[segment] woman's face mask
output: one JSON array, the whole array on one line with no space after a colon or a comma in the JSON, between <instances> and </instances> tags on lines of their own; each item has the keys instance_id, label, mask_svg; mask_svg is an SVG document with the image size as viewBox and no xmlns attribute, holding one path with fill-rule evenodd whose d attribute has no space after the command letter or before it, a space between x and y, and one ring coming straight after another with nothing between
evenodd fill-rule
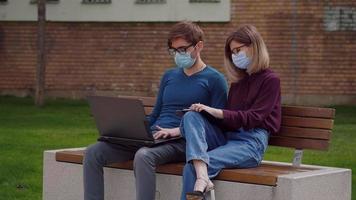
<instances>
[{"instance_id":1,"label":"woman's face mask","mask_svg":"<svg viewBox=\"0 0 356 200\"><path fill-rule=\"evenodd\" d=\"M232 56L232 60L234 64L237 68L245 70L246 69L247 69L251 62L251 60L246 54L244 51L240 51L236 54L233 53L231 56Z\"/></svg>"}]
</instances>

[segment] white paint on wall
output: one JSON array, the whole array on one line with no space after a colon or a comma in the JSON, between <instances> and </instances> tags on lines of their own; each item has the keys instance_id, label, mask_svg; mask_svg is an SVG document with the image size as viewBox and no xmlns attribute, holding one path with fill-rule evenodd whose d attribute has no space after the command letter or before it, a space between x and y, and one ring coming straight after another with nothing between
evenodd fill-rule
<instances>
[{"instance_id":1,"label":"white paint on wall","mask_svg":"<svg viewBox=\"0 0 356 200\"><path fill-rule=\"evenodd\" d=\"M221 0L220 2L210 3L200 2L202 3L192 3L188 0L166 0L166 3L162 4L136 4L134 0L112 0L111 4L83 4L81 0L59 0L59 3L53 4L47 4L46 10L47 20L52 21L58 21L69 22L73 21L78 22L92 21L133 22L173 22L182 20L186 20L208 22L226 22L230 21L230 0ZM10 0L9 2L0 6L0 21L37 21L37 4L30 4L30 0Z\"/></svg>"},{"instance_id":2,"label":"white paint on wall","mask_svg":"<svg viewBox=\"0 0 356 200\"><path fill-rule=\"evenodd\" d=\"M324 29L327 31L356 31L356 7L341 7L339 6L333 7L328 6L324 8Z\"/></svg>"}]
</instances>

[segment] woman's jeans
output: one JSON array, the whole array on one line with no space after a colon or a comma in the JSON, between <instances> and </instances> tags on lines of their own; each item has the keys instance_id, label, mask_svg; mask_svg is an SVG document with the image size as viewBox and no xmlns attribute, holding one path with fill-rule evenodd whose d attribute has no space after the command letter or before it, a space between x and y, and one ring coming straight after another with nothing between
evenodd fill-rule
<instances>
[{"instance_id":1,"label":"woman's jeans","mask_svg":"<svg viewBox=\"0 0 356 200\"><path fill-rule=\"evenodd\" d=\"M180 128L182 135L186 140L186 164L183 173L183 188L181 196L181 200L185 200L185 193L193 191L196 179L196 175L192 160L202 160L208 165L208 174L210 178L214 178L224 168L246 168L258 166L262 160L263 156L268 144L269 133L265 129L257 128L247 130L241 129L237 131L223 133L220 128L211 123L198 112L189 112L184 115Z\"/></svg>"}]
</instances>

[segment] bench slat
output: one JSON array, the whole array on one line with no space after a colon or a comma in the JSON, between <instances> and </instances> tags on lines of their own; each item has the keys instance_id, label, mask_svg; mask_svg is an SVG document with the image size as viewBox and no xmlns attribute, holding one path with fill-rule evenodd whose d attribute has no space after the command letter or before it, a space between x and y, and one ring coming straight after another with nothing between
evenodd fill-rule
<instances>
[{"instance_id":1,"label":"bench slat","mask_svg":"<svg viewBox=\"0 0 356 200\"><path fill-rule=\"evenodd\" d=\"M303 167L297 168L290 166L274 164L261 164L259 167L246 169L225 169L214 179L219 180L238 182L274 186L277 184L277 177L280 175L288 174L307 171L315 170L315 169ZM82 164L85 151L60 151L56 153L56 161L63 162L67 162L71 163ZM178 175L182 175L184 163L172 163L158 166L156 170L158 173ZM133 164L131 160L126 162L112 164L106 167L133 170Z\"/></svg>"},{"instance_id":2,"label":"bench slat","mask_svg":"<svg viewBox=\"0 0 356 200\"><path fill-rule=\"evenodd\" d=\"M269 145L285 147L288 147L300 149L304 149L323 150L328 150L329 144L329 140L308 139L298 138L288 137L284 137L274 136L272 134L269 140Z\"/></svg>"},{"instance_id":3,"label":"bench slat","mask_svg":"<svg viewBox=\"0 0 356 200\"><path fill-rule=\"evenodd\" d=\"M334 119L335 117L335 109L327 108L310 107L296 106L282 106L282 115L295 116L306 117L323 118L330 119Z\"/></svg>"},{"instance_id":4,"label":"bench slat","mask_svg":"<svg viewBox=\"0 0 356 200\"><path fill-rule=\"evenodd\" d=\"M259 166L254 168L240 169L224 169L215 179L230 181L234 181L238 180L238 182L257 184L266 185L277 185L277 180L278 176L282 175L295 173L300 172L304 172L314 170L310 168L296 168L291 166L287 166L267 164L262 164Z\"/></svg>"},{"instance_id":5,"label":"bench slat","mask_svg":"<svg viewBox=\"0 0 356 200\"><path fill-rule=\"evenodd\" d=\"M148 106L144 107L145 113L147 115L151 114L154 108L155 107L146 107Z\"/></svg>"},{"instance_id":6,"label":"bench slat","mask_svg":"<svg viewBox=\"0 0 356 200\"><path fill-rule=\"evenodd\" d=\"M330 140L331 136L331 130L319 129L308 128L290 127L286 126L282 126L280 130L276 135L286 137L308 138L313 139L319 139Z\"/></svg>"},{"instance_id":7,"label":"bench slat","mask_svg":"<svg viewBox=\"0 0 356 200\"><path fill-rule=\"evenodd\" d=\"M298 127L311 128L327 129L331 130L333 126L333 120L331 119L310 118L295 117L289 116L282 116L282 126Z\"/></svg>"},{"instance_id":8,"label":"bench slat","mask_svg":"<svg viewBox=\"0 0 356 200\"><path fill-rule=\"evenodd\" d=\"M307 118L288 116L283 116L282 119L282 125L287 126L301 127L310 128L330 129L332 129L333 125L333 120L329 119L311 118ZM146 115L148 115L152 112L153 108L154 107L144 107Z\"/></svg>"},{"instance_id":9,"label":"bench slat","mask_svg":"<svg viewBox=\"0 0 356 200\"><path fill-rule=\"evenodd\" d=\"M62 151L56 152L56 161L68 162L72 163L81 164L83 163L83 158L84 152L83 150L79 150L77 151Z\"/></svg>"}]
</instances>

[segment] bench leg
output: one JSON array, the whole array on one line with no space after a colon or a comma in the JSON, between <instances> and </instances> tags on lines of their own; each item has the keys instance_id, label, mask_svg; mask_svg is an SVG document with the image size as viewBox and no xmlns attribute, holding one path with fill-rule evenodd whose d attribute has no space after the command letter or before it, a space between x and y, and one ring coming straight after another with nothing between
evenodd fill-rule
<instances>
[{"instance_id":1,"label":"bench leg","mask_svg":"<svg viewBox=\"0 0 356 200\"><path fill-rule=\"evenodd\" d=\"M208 193L207 200L215 200L215 192L216 191L212 190Z\"/></svg>"}]
</instances>

